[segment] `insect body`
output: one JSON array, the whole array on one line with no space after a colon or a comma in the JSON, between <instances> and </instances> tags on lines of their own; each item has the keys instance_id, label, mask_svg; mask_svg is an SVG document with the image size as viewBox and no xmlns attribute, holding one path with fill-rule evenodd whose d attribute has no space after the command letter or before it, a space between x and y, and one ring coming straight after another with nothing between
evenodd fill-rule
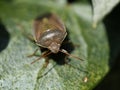
<instances>
[{"instance_id":1,"label":"insect body","mask_svg":"<svg viewBox=\"0 0 120 90\"><path fill-rule=\"evenodd\" d=\"M39 17L35 19L33 33L34 31L34 35L35 43L39 46L43 48L47 48L49 50L47 51L42 53L42 54L39 58L32 62L33 63L38 60L42 57L45 57L52 53L57 54L59 52L61 52L69 56L71 56L78 59L83 60L79 58L70 54L64 49L60 49L61 45L67 34L66 29L62 21L54 14L48 14L46 15L42 16L44 17ZM33 56L36 53L37 49L32 55L29 56Z\"/></svg>"},{"instance_id":2,"label":"insect body","mask_svg":"<svg viewBox=\"0 0 120 90\"><path fill-rule=\"evenodd\" d=\"M34 36L36 44L42 47L47 48L53 53L58 53L60 48L61 44L66 36L67 34L66 30L64 25L60 19L58 19L58 17L53 14L49 14L41 18L37 18L35 21L34 26Z\"/></svg>"}]
</instances>

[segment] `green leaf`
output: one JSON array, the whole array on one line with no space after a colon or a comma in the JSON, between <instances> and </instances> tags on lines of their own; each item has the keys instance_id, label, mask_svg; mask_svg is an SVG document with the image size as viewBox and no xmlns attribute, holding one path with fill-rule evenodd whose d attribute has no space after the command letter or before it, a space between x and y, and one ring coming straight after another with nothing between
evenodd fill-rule
<instances>
[{"instance_id":1,"label":"green leaf","mask_svg":"<svg viewBox=\"0 0 120 90\"><path fill-rule=\"evenodd\" d=\"M101 20L110 12L111 12L114 7L119 3L120 3L120 0L92 0L93 6L93 27L96 27L97 23Z\"/></svg>"},{"instance_id":2,"label":"green leaf","mask_svg":"<svg viewBox=\"0 0 120 90\"><path fill-rule=\"evenodd\" d=\"M56 4L56 2L50 2L53 4L43 4L43 1L39 1L39 3L33 2L32 4L32 0L26 0L25 2L22 0L17 1L13 0L14 1L10 3L4 2L0 2L0 7L1 5L0 12L1 12L0 17L11 37L7 47L1 52L0 53L0 90L85 90L92 89L105 75L108 71L108 57L109 51L108 46L108 42L106 37L104 25L102 23L95 29L97 30L93 30L92 25L92 16L91 11L92 11L89 5L87 4L73 4L68 6L64 4L59 5L56 7L57 6L52 3ZM85 61L81 61L70 57L71 61L70 60L71 67L68 65L61 65L55 64L55 60L50 60L50 62L47 67L43 69L42 66L44 65L44 61L45 59L43 58L39 61L31 65L30 63L35 59L38 57L35 57L29 58L26 56L34 52L37 47L36 45L35 45L25 37L23 36L22 32L23 30L28 33L32 34L32 30L33 20L37 17L35 16L41 15L48 12L53 12L57 14L64 22L66 26L69 37L73 44L78 45L80 46L76 47L72 53L73 55L78 56L83 59ZM85 83L83 79L87 77L89 81ZM42 75L44 76L40 78L41 74Z\"/></svg>"}]
</instances>

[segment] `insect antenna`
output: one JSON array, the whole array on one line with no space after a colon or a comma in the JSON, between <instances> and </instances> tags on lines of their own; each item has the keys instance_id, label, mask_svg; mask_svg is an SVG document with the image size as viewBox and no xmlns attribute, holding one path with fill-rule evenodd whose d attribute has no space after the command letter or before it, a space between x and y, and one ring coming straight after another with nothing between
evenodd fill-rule
<instances>
[{"instance_id":1,"label":"insect antenna","mask_svg":"<svg viewBox=\"0 0 120 90\"><path fill-rule=\"evenodd\" d=\"M22 35L35 44L35 40L33 36L31 35L33 34L31 34L27 32L26 33L26 29L24 25L18 23L17 25L21 31Z\"/></svg>"},{"instance_id":2,"label":"insect antenna","mask_svg":"<svg viewBox=\"0 0 120 90\"><path fill-rule=\"evenodd\" d=\"M84 61L84 60L80 58L69 53L64 49L63 49L59 50L59 51L67 55L75 58L79 60Z\"/></svg>"},{"instance_id":3,"label":"insect antenna","mask_svg":"<svg viewBox=\"0 0 120 90\"><path fill-rule=\"evenodd\" d=\"M39 58L36 59L32 62L30 63L32 64L44 57L45 57L52 53L51 51L47 51L43 53L42 54Z\"/></svg>"}]
</instances>

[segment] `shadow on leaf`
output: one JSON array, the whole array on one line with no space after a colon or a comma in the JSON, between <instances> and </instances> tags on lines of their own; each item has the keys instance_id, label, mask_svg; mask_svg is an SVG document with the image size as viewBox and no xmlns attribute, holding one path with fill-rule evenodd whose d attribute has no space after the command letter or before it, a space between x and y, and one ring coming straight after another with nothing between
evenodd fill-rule
<instances>
[{"instance_id":1,"label":"shadow on leaf","mask_svg":"<svg viewBox=\"0 0 120 90\"><path fill-rule=\"evenodd\" d=\"M9 42L10 38L10 34L9 33L3 24L1 20L0 21L0 52L6 48Z\"/></svg>"}]
</instances>

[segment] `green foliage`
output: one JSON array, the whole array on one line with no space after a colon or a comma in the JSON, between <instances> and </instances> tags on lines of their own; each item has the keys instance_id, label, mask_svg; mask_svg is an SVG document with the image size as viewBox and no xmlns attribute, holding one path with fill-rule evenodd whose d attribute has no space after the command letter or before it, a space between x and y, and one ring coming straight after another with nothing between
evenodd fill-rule
<instances>
[{"instance_id":1,"label":"green foliage","mask_svg":"<svg viewBox=\"0 0 120 90\"><path fill-rule=\"evenodd\" d=\"M0 52L0 90L89 90L93 88L104 76L107 73L108 69L108 53L109 55L108 42L106 36L104 25L101 22L95 30L92 26L92 11L90 5L85 3L73 4L67 5L67 2L64 0L45 0L41 1L37 0L11 0L11 2L7 3L7 0L5 1L2 0L0 3L1 8L0 9L0 17L7 30L10 34L10 40L7 47L5 49ZM70 65L71 63L72 67L70 67L67 65L55 65L55 61L54 60L50 60L50 62L47 68L42 69L42 67L44 63L44 58L37 62L31 65L30 63L37 57L28 58L27 55L32 54L37 47L36 45L35 45L25 37L23 36L22 32L23 30L28 33L32 34L33 22L36 17L36 16L41 15L48 12L52 12L57 14L64 22L66 26L69 33L70 40L75 44L79 44L79 47L75 47L74 52L73 50L72 54L80 57L81 58L85 59L84 61L76 60L75 58L71 58ZM85 83L83 80L86 76L88 78L88 82ZM39 77L42 75L44 75L42 78ZM45 75L44 74L47 72L49 72Z\"/></svg>"}]
</instances>

